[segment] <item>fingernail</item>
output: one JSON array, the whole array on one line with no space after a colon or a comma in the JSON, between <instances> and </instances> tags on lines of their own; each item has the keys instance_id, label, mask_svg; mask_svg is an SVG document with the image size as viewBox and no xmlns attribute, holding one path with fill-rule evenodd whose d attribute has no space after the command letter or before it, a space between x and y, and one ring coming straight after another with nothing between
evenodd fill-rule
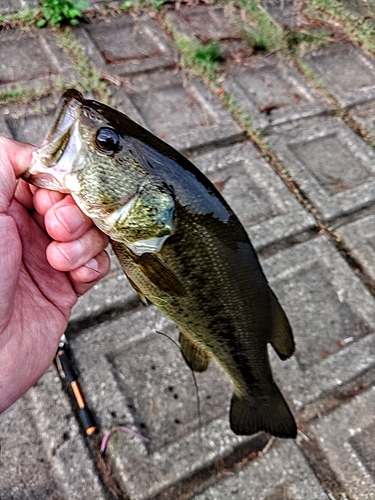
<instances>
[{"instance_id":1,"label":"fingernail","mask_svg":"<svg viewBox=\"0 0 375 500\"><path fill-rule=\"evenodd\" d=\"M80 261L84 253L84 248L80 240L76 240L68 243L57 244L56 247L73 266Z\"/></svg>"},{"instance_id":2,"label":"fingernail","mask_svg":"<svg viewBox=\"0 0 375 500\"><path fill-rule=\"evenodd\" d=\"M84 268L85 267L98 274L102 274L101 273L99 270L99 265L96 259L93 258L88 261L88 262L84 264Z\"/></svg>"},{"instance_id":3,"label":"fingernail","mask_svg":"<svg viewBox=\"0 0 375 500\"><path fill-rule=\"evenodd\" d=\"M77 206L73 205L66 205L61 207L60 207L55 210L55 214L57 218L60 222L70 234L74 233L81 228L81 226L85 223L85 219L82 213Z\"/></svg>"}]
</instances>

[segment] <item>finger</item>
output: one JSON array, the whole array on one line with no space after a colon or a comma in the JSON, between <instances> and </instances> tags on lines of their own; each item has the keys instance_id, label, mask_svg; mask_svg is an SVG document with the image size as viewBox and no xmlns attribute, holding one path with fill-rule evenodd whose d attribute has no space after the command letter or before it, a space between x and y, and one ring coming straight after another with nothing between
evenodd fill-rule
<instances>
[{"instance_id":1,"label":"finger","mask_svg":"<svg viewBox=\"0 0 375 500\"><path fill-rule=\"evenodd\" d=\"M81 295L83 293L88 289L91 288L94 284L108 273L110 266L110 260L108 255L106 251L102 251L102 252L90 260L82 266L74 270L69 273L71 280L76 291L79 289Z\"/></svg>"},{"instance_id":2,"label":"finger","mask_svg":"<svg viewBox=\"0 0 375 500\"><path fill-rule=\"evenodd\" d=\"M44 222L44 217L34 210L35 211L30 212L30 215L35 221L42 230L46 233L47 233Z\"/></svg>"},{"instance_id":3,"label":"finger","mask_svg":"<svg viewBox=\"0 0 375 500\"><path fill-rule=\"evenodd\" d=\"M47 258L51 266L58 270L68 272L78 268L103 251L108 243L108 237L101 232L95 227L91 227L81 238L68 242L63 242L53 241L47 248Z\"/></svg>"},{"instance_id":4,"label":"finger","mask_svg":"<svg viewBox=\"0 0 375 500\"><path fill-rule=\"evenodd\" d=\"M30 185L22 179L18 179L16 187L14 194L14 198L21 204L29 211L34 209L33 200L33 196L30 190Z\"/></svg>"},{"instance_id":5,"label":"finger","mask_svg":"<svg viewBox=\"0 0 375 500\"><path fill-rule=\"evenodd\" d=\"M3 154L7 156L14 170L16 177L18 177L27 170L31 163L32 159L32 154L36 147L26 143L22 143L0 136L0 150Z\"/></svg>"},{"instance_id":6,"label":"finger","mask_svg":"<svg viewBox=\"0 0 375 500\"><path fill-rule=\"evenodd\" d=\"M35 190L34 197L34 206L38 213L44 216L49 209L55 204L64 199L65 195L59 192L39 188Z\"/></svg>"},{"instance_id":7,"label":"finger","mask_svg":"<svg viewBox=\"0 0 375 500\"><path fill-rule=\"evenodd\" d=\"M89 229L93 224L92 220L85 215L83 213L78 207L71 196L65 196L62 200L53 205L45 214L45 224L47 231L52 238L60 242L66 242L76 240L82 237Z\"/></svg>"}]
</instances>

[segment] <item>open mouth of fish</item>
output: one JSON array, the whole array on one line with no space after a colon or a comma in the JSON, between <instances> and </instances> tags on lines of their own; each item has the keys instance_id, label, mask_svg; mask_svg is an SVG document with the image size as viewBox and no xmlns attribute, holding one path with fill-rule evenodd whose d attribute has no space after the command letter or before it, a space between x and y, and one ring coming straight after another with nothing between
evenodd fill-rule
<instances>
[{"instance_id":1,"label":"open mouth of fish","mask_svg":"<svg viewBox=\"0 0 375 500\"><path fill-rule=\"evenodd\" d=\"M72 89L64 95L64 99L60 102L60 107L41 147L34 152L31 166L23 176L25 180L39 187L64 192L73 192L69 185L67 174L72 172L73 166L79 156L82 145L81 139L78 128L79 118L82 105L80 101L82 97L80 93Z\"/></svg>"}]
</instances>

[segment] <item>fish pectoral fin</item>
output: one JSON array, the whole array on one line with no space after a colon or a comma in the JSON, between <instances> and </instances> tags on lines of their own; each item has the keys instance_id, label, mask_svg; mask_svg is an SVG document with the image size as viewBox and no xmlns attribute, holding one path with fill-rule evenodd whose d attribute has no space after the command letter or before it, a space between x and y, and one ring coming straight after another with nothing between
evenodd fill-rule
<instances>
[{"instance_id":1,"label":"fish pectoral fin","mask_svg":"<svg viewBox=\"0 0 375 500\"><path fill-rule=\"evenodd\" d=\"M211 357L209 353L207 352L194 341L186 334L180 330L179 341L180 342L181 352L184 359L190 369L196 372L202 372L208 369Z\"/></svg>"},{"instance_id":2,"label":"fish pectoral fin","mask_svg":"<svg viewBox=\"0 0 375 500\"><path fill-rule=\"evenodd\" d=\"M280 359L284 360L289 358L294 353L295 345L291 328L288 320L274 293L270 289L271 297L273 324L273 329L270 342Z\"/></svg>"},{"instance_id":3,"label":"fish pectoral fin","mask_svg":"<svg viewBox=\"0 0 375 500\"><path fill-rule=\"evenodd\" d=\"M297 427L293 416L281 393L275 384L272 384L267 394L256 397L246 394L242 396L234 393L231 401L230 418L230 425L233 432L239 435L251 435L261 431L267 432L274 436L282 438L295 438L297 433Z\"/></svg>"},{"instance_id":4,"label":"fish pectoral fin","mask_svg":"<svg viewBox=\"0 0 375 500\"><path fill-rule=\"evenodd\" d=\"M150 304L149 300L147 298L140 290L137 286L131 279L128 275L127 278L130 284L137 293L142 303L147 306L148 305Z\"/></svg>"},{"instance_id":5,"label":"fish pectoral fin","mask_svg":"<svg viewBox=\"0 0 375 500\"><path fill-rule=\"evenodd\" d=\"M155 254L146 253L139 256L133 256L133 259L137 266L148 279L154 285L161 291L170 295L175 295L180 296L184 294L184 288L182 284L174 274Z\"/></svg>"}]
</instances>

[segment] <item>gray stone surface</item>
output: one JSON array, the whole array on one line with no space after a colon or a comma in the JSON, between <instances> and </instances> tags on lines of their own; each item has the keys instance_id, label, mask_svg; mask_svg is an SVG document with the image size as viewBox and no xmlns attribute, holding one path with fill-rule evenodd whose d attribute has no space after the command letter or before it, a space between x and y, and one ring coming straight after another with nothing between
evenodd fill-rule
<instances>
[{"instance_id":1,"label":"gray stone surface","mask_svg":"<svg viewBox=\"0 0 375 500\"><path fill-rule=\"evenodd\" d=\"M296 343L296 353L290 360L281 363L271 351L275 376L288 398L296 409L301 409L326 393L356 377L374 365L375 361L375 303L373 297L330 242L324 237L319 237L278 253L271 257L262 261L264 271L289 318L293 329Z\"/></svg>"},{"instance_id":2,"label":"gray stone surface","mask_svg":"<svg viewBox=\"0 0 375 500\"><path fill-rule=\"evenodd\" d=\"M114 89L114 97L118 108L155 134L179 150L193 149L204 146L234 141L244 136L243 132L230 115L221 105L218 98L210 93L206 87L199 80L187 80L181 72L173 71L164 72L145 75L131 79L120 88Z\"/></svg>"},{"instance_id":3,"label":"gray stone surface","mask_svg":"<svg viewBox=\"0 0 375 500\"><path fill-rule=\"evenodd\" d=\"M324 117L306 120L274 129L274 133L269 136L269 141L279 157L301 189L308 197L322 215L329 220L354 211L375 201L375 156L374 149L369 146L344 123L338 119L330 117Z\"/></svg>"},{"instance_id":4,"label":"gray stone surface","mask_svg":"<svg viewBox=\"0 0 375 500\"><path fill-rule=\"evenodd\" d=\"M33 90L39 88L51 88L59 82L63 82L67 85L73 85L75 80L75 76L71 68L71 63L68 58L63 49L58 46L52 31L48 29L38 30L30 28L28 31L20 30L6 30L0 32L1 55L0 66L0 92L7 92L15 88L18 84L25 90Z\"/></svg>"},{"instance_id":5,"label":"gray stone surface","mask_svg":"<svg viewBox=\"0 0 375 500\"><path fill-rule=\"evenodd\" d=\"M338 232L343 239L344 244L349 250L352 255L360 265L363 271L375 282L375 215L370 215L355 221L344 225L338 228Z\"/></svg>"},{"instance_id":6,"label":"gray stone surface","mask_svg":"<svg viewBox=\"0 0 375 500\"><path fill-rule=\"evenodd\" d=\"M328 496L325 492L296 444L291 442L278 442L268 451L260 456L245 467L228 478L222 478L220 482L194 497L194 500L294 500L328 500Z\"/></svg>"},{"instance_id":7,"label":"gray stone surface","mask_svg":"<svg viewBox=\"0 0 375 500\"><path fill-rule=\"evenodd\" d=\"M220 50L222 58L230 58L237 57L239 54L249 50L249 46L241 34L240 12L232 6L226 5L209 5L201 4L196 6L186 5L182 5L180 9L168 12L166 18L180 33L195 39L203 44L214 41L220 43Z\"/></svg>"},{"instance_id":8,"label":"gray stone surface","mask_svg":"<svg viewBox=\"0 0 375 500\"><path fill-rule=\"evenodd\" d=\"M161 331L176 340L177 333L173 324L151 305L85 331L72 339L71 345L75 352L81 377L81 386L88 396L102 430L117 425L125 425L151 439L150 445L126 434L117 434L110 440L108 451L116 466L118 478L129 493L132 500L145 499L173 486L179 481L183 481L187 476L196 474L244 446L249 447L249 452L257 447L254 438L237 437L230 431L227 410L231 393L231 384L225 372L214 362L205 374L196 374L199 391L202 428L199 421L194 381L176 345L156 332Z\"/></svg>"},{"instance_id":9,"label":"gray stone surface","mask_svg":"<svg viewBox=\"0 0 375 500\"><path fill-rule=\"evenodd\" d=\"M58 102L62 94L57 94L28 103L14 104L10 104L6 105L0 109L0 119L5 124L5 129L2 133L6 136L22 142L29 142L36 145L41 144L52 122Z\"/></svg>"},{"instance_id":10,"label":"gray stone surface","mask_svg":"<svg viewBox=\"0 0 375 500\"><path fill-rule=\"evenodd\" d=\"M238 105L248 114L256 127L264 128L277 124L303 117L320 114L328 110L329 106L317 92L302 76L293 65L293 64L280 54L272 54L266 57L259 56L253 57L244 65L229 64L227 68L228 74L223 86L233 97Z\"/></svg>"},{"instance_id":11,"label":"gray stone surface","mask_svg":"<svg viewBox=\"0 0 375 500\"><path fill-rule=\"evenodd\" d=\"M85 49L92 62L104 71L114 75L123 76L170 67L176 63L176 57L169 41L165 34L159 29L154 21L145 14L138 18L130 15L124 15L114 19L109 19L102 21L94 21L87 25L82 25L74 29L76 37Z\"/></svg>"},{"instance_id":12,"label":"gray stone surface","mask_svg":"<svg viewBox=\"0 0 375 500\"><path fill-rule=\"evenodd\" d=\"M218 40L222 41L229 38L238 37L238 26L235 25L234 20L228 13L226 14L224 7L220 5L203 5L205 4L192 7L185 5L178 10L172 11L167 14L167 19L175 25L182 34L193 35L202 42L205 43L211 40Z\"/></svg>"},{"instance_id":13,"label":"gray stone surface","mask_svg":"<svg viewBox=\"0 0 375 500\"><path fill-rule=\"evenodd\" d=\"M299 0L268 0L264 3L268 11L275 19L279 24L292 28L297 27L303 25L306 21L305 17L303 16L302 9L303 2Z\"/></svg>"},{"instance_id":14,"label":"gray stone surface","mask_svg":"<svg viewBox=\"0 0 375 500\"><path fill-rule=\"evenodd\" d=\"M0 134L8 138L12 138L12 135L7 123L5 119L4 112L5 111L3 107L0 107ZM7 109L6 112L8 112Z\"/></svg>"},{"instance_id":15,"label":"gray stone surface","mask_svg":"<svg viewBox=\"0 0 375 500\"><path fill-rule=\"evenodd\" d=\"M20 400L0 417L0 443L1 447L0 460L0 499L5 500L81 500L85 498L93 498L103 500L107 498L98 477L97 472L87 449L76 419L71 410L70 402L61 389L61 383L55 368L51 367L38 383Z\"/></svg>"},{"instance_id":16,"label":"gray stone surface","mask_svg":"<svg viewBox=\"0 0 375 500\"><path fill-rule=\"evenodd\" d=\"M35 8L38 6L38 2L34 0L0 0L0 11L3 15L16 12L20 10Z\"/></svg>"},{"instance_id":17,"label":"gray stone surface","mask_svg":"<svg viewBox=\"0 0 375 500\"><path fill-rule=\"evenodd\" d=\"M375 101L371 101L364 104L356 106L352 108L351 113L354 118L362 125L373 134L375 135Z\"/></svg>"},{"instance_id":18,"label":"gray stone surface","mask_svg":"<svg viewBox=\"0 0 375 500\"><path fill-rule=\"evenodd\" d=\"M375 16L375 5L372 0L343 0L343 6L350 12L359 16Z\"/></svg>"},{"instance_id":19,"label":"gray stone surface","mask_svg":"<svg viewBox=\"0 0 375 500\"><path fill-rule=\"evenodd\" d=\"M362 50L349 43L343 42L331 43L322 49L311 52L304 57L305 62L309 64L328 87L331 93L335 96L342 106L348 106L375 98L375 60Z\"/></svg>"},{"instance_id":20,"label":"gray stone surface","mask_svg":"<svg viewBox=\"0 0 375 500\"><path fill-rule=\"evenodd\" d=\"M375 412L375 388L372 387L313 423L310 427L311 436L314 436L328 460L330 466L337 475L344 487L349 498L355 500L373 500L375 496L375 471L374 467L375 461L374 452L375 424L374 416Z\"/></svg>"},{"instance_id":21,"label":"gray stone surface","mask_svg":"<svg viewBox=\"0 0 375 500\"><path fill-rule=\"evenodd\" d=\"M258 151L250 142L246 142L197 156L193 159L193 163L214 182L221 187L221 192L239 218L246 229L255 248L259 250L264 247L288 237L298 234L305 230L310 229L315 225L314 219L306 212L267 162L259 156Z\"/></svg>"}]
</instances>

